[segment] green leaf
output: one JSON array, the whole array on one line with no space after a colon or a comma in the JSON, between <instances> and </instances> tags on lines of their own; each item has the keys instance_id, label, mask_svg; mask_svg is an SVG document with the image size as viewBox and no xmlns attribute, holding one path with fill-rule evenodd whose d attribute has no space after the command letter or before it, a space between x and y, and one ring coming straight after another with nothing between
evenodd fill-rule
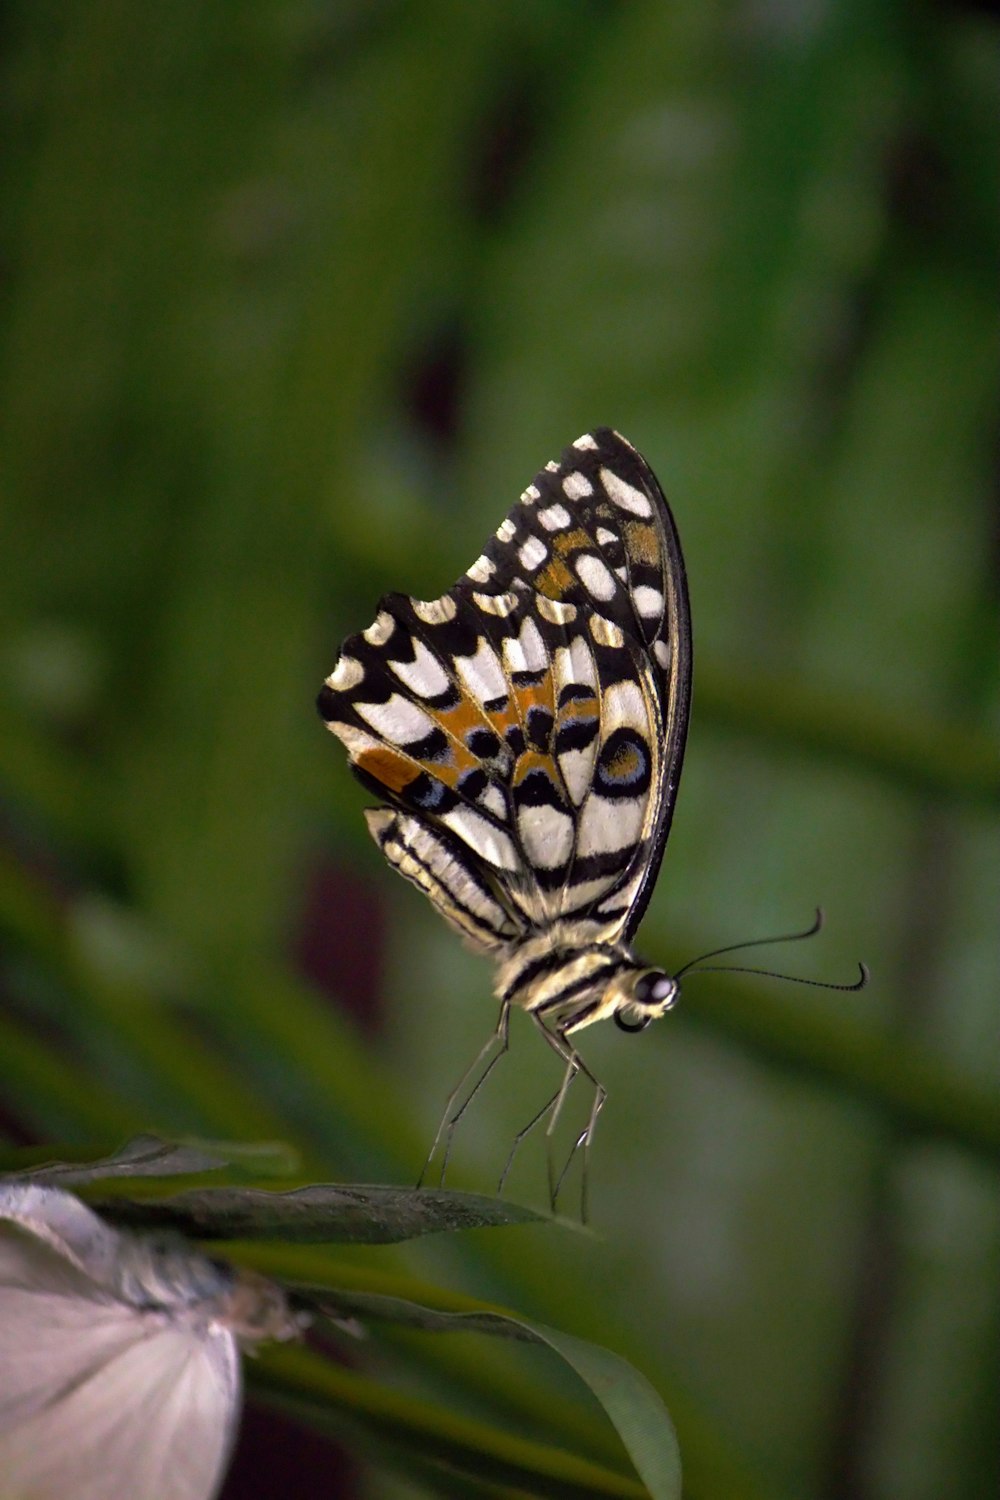
<instances>
[{"instance_id":1,"label":"green leaf","mask_svg":"<svg viewBox=\"0 0 1000 1500\"><path fill-rule=\"evenodd\" d=\"M655 1500L678 1500L681 1495L681 1461L676 1435L667 1410L649 1381L617 1354L540 1323L512 1319L562 1356L591 1388L619 1433L637 1471Z\"/></svg>"},{"instance_id":2,"label":"green leaf","mask_svg":"<svg viewBox=\"0 0 1000 1500\"><path fill-rule=\"evenodd\" d=\"M391 1284L388 1278L333 1263L310 1254L263 1247L248 1262L273 1275L317 1275L346 1280L348 1285L296 1285L295 1299L321 1313L393 1322L431 1332L474 1332L544 1344L560 1355L592 1390L618 1432L640 1477L655 1500L677 1500L681 1493L681 1461L676 1435L667 1409L649 1381L620 1356L600 1346L496 1306L432 1288L420 1289L426 1301L371 1289L376 1286Z\"/></svg>"},{"instance_id":3,"label":"green leaf","mask_svg":"<svg viewBox=\"0 0 1000 1500\"><path fill-rule=\"evenodd\" d=\"M561 1450L507 1433L480 1421L455 1415L326 1361L307 1348L271 1344L246 1368L250 1385L314 1425L377 1440L414 1453L481 1480L510 1484L526 1495L551 1497L555 1500L583 1500L587 1497L618 1497L622 1500L642 1500L651 1493L635 1480ZM680 1490L662 1492L676 1500Z\"/></svg>"},{"instance_id":4,"label":"green leaf","mask_svg":"<svg viewBox=\"0 0 1000 1500\"><path fill-rule=\"evenodd\" d=\"M297 1165L295 1153L280 1142L246 1143L190 1139L176 1143L147 1132L136 1136L108 1154L94 1159L89 1148L60 1147L0 1148L0 1165L15 1175L28 1176L41 1183L63 1187L88 1185L101 1181L184 1176L236 1166L255 1175L276 1174L287 1175Z\"/></svg>"},{"instance_id":5,"label":"green leaf","mask_svg":"<svg viewBox=\"0 0 1000 1500\"><path fill-rule=\"evenodd\" d=\"M255 1187L196 1187L169 1197L140 1201L122 1197L90 1198L93 1207L118 1223L141 1229L171 1228L196 1238L279 1238L292 1241L373 1244L393 1243L432 1233L552 1221L535 1211L494 1198L440 1189L422 1189L376 1185L312 1184L281 1192Z\"/></svg>"}]
</instances>

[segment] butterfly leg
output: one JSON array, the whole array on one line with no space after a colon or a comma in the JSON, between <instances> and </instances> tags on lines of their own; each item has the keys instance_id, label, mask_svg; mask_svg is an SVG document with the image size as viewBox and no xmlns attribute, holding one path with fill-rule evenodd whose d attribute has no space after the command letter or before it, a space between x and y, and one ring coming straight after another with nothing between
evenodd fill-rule
<instances>
[{"instance_id":1,"label":"butterfly leg","mask_svg":"<svg viewBox=\"0 0 1000 1500\"><path fill-rule=\"evenodd\" d=\"M583 1147L583 1164L581 1186L581 1219L585 1224L588 1220L588 1199L589 1163L591 1144L597 1120L607 1097L607 1091L585 1067L581 1062L581 1069L594 1086L592 1105L588 1123L574 1143L555 1184L554 1193L557 1199L567 1173L578 1150Z\"/></svg>"},{"instance_id":2,"label":"butterfly leg","mask_svg":"<svg viewBox=\"0 0 1000 1500\"><path fill-rule=\"evenodd\" d=\"M444 1146L438 1183L443 1185L455 1131L466 1110L509 1045L510 1001L504 1001L501 1006L497 1026L472 1063L466 1070L448 1099L431 1147L419 1177L417 1187L422 1186L443 1138ZM465 1098L461 1099L470 1080L475 1076L493 1048L497 1049ZM455 1109L460 1098L462 1103Z\"/></svg>"},{"instance_id":3,"label":"butterfly leg","mask_svg":"<svg viewBox=\"0 0 1000 1500\"><path fill-rule=\"evenodd\" d=\"M567 1066L560 1088L546 1109L551 1114L546 1132L550 1142L558 1123L571 1083L580 1074L587 1078L593 1087L593 1100L587 1125L573 1144L566 1162L559 1175L555 1178L550 1151L549 1168L550 1203L554 1213L562 1185L573 1159L579 1149L583 1146L583 1169L581 1187L581 1217L584 1223L588 1218L588 1175L590 1146L597 1118L606 1099L606 1091L588 1067L569 1039L566 1030L579 1018L570 1016L563 1027L550 1030L544 1024L539 1014L534 1017L547 1042Z\"/></svg>"},{"instance_id":4,"label":"butterfly leg","mask_svg":"<svg viewBox=\"0 0 1000 1500\"><path fill-rule=\"evenodd\" d=\"M554 1093L530 1121L515 1136L507 1159L499 1180L497 1189L498 1195L502 1192L517 1152L525 1138L533 1130L555 1105L562 1090L562 1086Z\"/></svg>"},{"instance_id":5,"label":"butterfly leg","mask_svg":"<svg viewBox=\"0 0 1000 1500\"><path fill-rule=\"evenodd\" d=\"M536 1126L555 1109L561 1109L564 1098L576 1070L573 1066L567 1064L566 1072L557 1090L515 1136L498 1184L498 1194L502 1191L513 1164L516 1155L522 1143ZM533 1013L532 1018L547 1042L565 1062L567 1057L557 1044L552 1032L545 1026L540 1013ZM549 1177L550 1199L553 1192L553 1175L550 1160L549 1165Z\"/></svg>"}]
</instances>

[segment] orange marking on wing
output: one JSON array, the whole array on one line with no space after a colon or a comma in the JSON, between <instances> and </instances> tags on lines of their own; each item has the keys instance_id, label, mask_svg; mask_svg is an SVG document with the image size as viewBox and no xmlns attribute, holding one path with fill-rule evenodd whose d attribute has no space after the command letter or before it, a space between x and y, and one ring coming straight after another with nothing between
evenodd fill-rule
<instances>
[{"instance_id":1,"label":"orange marking on wing","mask_svg":"<svg viewBox=\"0 0 1000 1500\"><path fill-rule=\"evenodd\" d=\"M554 710L553 685L551 674L546 674L542 681L535 685L515 686L513 692L522 722L526 722L529 710L533 707L543 708L551 714Z\"/></svg>"},{"instance_id":2,"label":"orange marking on wing","mask_svg":"<svg viewBox=\"0 0 1000 1500\"><path fill-rule=\"evenodd\" d=\"M478 759L461 743L449 745L447 755L439 760L424 759L419 763L428 773L451 787L455 787L464 773L479 766Z\"/></svg>"},{"instance_id":3,"label":"orange marking on wing","mask_svg":"<svg viewBox=\"0 0 1000 1500\"><path fill-rule=\"evenodd\" d=\"M478 765L477 759L462 745L450 745L446 756L439 759L412 759L386 748L363 751L356 759L356 764L392 792L401 793L423 770L450 788L455 788L462 774Z\"/></svg>"},{"instance_id":4,"label":"orange marking on wing","mask_svg":"<svg viewBox=\"0 0 1000 1500\"><path fill-rule=\"evenodd\" d=\"M624 744L606 764L605 771L613 780L629 781L644 769L645 761L634 745Z\"/></svg>"},{"instance_id":5,"label":"orange marking on wing","mask_svg":"<svg viewBox=\"0 0 1000 1500\"><path fill-rule=\"evenodd\" d=\"M562 600L574 583L574 579L566 565L561 559L553 558L538 576L535 583L537 591L554 600Z\"/></svg>"},{"instance_id":6,"label":"orange marking on wing","mask_svg":"<svg viewBox=\"0 0 1000 1500\"><path fill-rule=\"evenodd\" d=\"M471 730L484 726L484 715L476 705L463 696L455 707L431 712L431 717L435 719L445 733L464 745L466 734Z\"/></svg>"},{"instance_id":7,"label":"orange marking on wing","mask_svg":"<svg viewBox=\"0 0 1000 1500\"><path fill-rule=\"evenodd\" d=\"M527 750L518 757L512 777L512 782L515 787L521 784L528 774L535 770L541 770L554 785L558 786L558 781L554 774L554 766L550 757L534 750Z\"/></svg>"},{"instance_id":8,"label":"orange marking on wing","mask_svg":"<svg viewBox=\"0 0 1000 1500\"><path fill-rule=\"evenodd\" d=\"M355 764L392 792L399 793L419 774L416 770L412 761L386 748L362 751L355 759Z\"/></svg>"},{"instance_id":9,"label":"orange marking on wing","mask_svg":"<svg viewBox=\"0 0 1000 1500\"><path fill-rule=\"evenodd\" d=\"M593 549L593 539L583 530L578 528L574 530L558 533L552 538L552 557L545 568L538 576L535 586L538 591L553 599L561 599L577 582L564 560L577 551Z\"/></svg>"},{"instance_id":10,"label":"orange marking on wing","mask_svg":"<svg viewBox=\"0 0 1000 1500\"><path fill-rule=\"evenodd\" d=\"M659 542L655 528L651 525L635 522L627 522L625 526L625 538L627 554L634 560L656 566L660 561Z\"/></svg>"},{"instance_id":11,"label":"orange marking on wing","mask_svg":"<svg viewBox=\"0 0 1000 1500\"><path fill-rule=\"evenodd\" d=\"M521 721L519 717L517 704L513 695L508 694L507 706L503 709L491 712L487 715L491 728L503 742L508 730L515 727L520 727Z\"/></svg>"},{"instance_id":12,"label":"orange marking on wing","mask_svg":"<svg viewBox=\"0 0 1000 1500\"><path fill-rule=\"evenodd\" d=\"M579 529L557 533L553 540L553 550L559 557L566 557L571 553L579 550L592 548L593 542L590 536L584 530Z\"/></svg>"},{"instance_id":13,"label":"orange marking on wing","mask_svg":"<svg viewBox=\"0 0 1000 1500\"><path fill-rule=\"evenodd\" d=\"M558 712L557 719L557 729L567 725L578 723L599 723L600 715L599 704L596 696L591 693L587 698L575 698L563 703Z\"/></svg>"}]
</instances>

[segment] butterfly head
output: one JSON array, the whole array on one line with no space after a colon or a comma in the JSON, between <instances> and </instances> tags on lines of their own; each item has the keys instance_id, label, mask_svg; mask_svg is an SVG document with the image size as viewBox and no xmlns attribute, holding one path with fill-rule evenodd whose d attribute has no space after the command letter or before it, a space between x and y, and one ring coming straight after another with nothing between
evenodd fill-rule
<instances>
[{"instance_id":1,"label":"butterfly head","mask_svg":"<svg viewBox=\"0 0 1000 1500\"><path fill-rule=\"evenodd\" d=\"M659 969L637 969L619 981L614 1021L621 1030L628 1032L639 1032L674 1006L680 987L677 980Z\"/></svg>"}]
</instances>

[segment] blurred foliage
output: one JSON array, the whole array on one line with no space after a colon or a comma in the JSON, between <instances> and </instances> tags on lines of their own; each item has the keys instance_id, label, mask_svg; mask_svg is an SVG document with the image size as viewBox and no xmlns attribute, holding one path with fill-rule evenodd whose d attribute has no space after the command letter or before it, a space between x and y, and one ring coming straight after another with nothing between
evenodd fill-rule
<instances>
[{"instance_id":1,"label":"blurred foliage","mask_svg":"<svg viewBox=\"0 0 1000 1500\"><path fill-rule=\"evenodd\" d=\"M787 950L800 973L848 980L863 955L875 982L855 997L714 975L688 981L678 1013L641 1039L593 1035L586 1055L610 1087L590 1184L599 1239L533 1230L364 1251L366 1262L504 1303L629 1356L663 1394L676 1421L691 1498L800 1495L902 1500L994 1492L999 1471L990 1370L1000 1319L996 1031L997 751L995 596L998 33L984 10L852 0L836 5L462 4L457 0L256 0L148 8L107 0L16 0L5 9L0 622L3 983L0 1078L11 1137L111 1144L140 1129L289 1142L314 1176L412 1182L447 1092L492 1025L488 973L378 861L339 748L321 734L310 704L344 634L366 623L387 587L433 598L459 574L534 471L589 425L614 424L646 454L671 497L689 564L696 642L694 722L672 843L641 940L655 962L805 923L822 898L829 928L808 950ZM364 1375L621 1470L625 1457L552 1366L418 1332L376 1339L356 1356ZM489 1191L512 1136L550 1089L551 1061L515 1027L513 1048L457 1140L455 1183ZM427 1453L409 1466L369 1441L370 1494L512 1493L455 1484ZM527 1153L512 1191L538 1202L544 1167Z\"/></svg>"}]
</instances>

